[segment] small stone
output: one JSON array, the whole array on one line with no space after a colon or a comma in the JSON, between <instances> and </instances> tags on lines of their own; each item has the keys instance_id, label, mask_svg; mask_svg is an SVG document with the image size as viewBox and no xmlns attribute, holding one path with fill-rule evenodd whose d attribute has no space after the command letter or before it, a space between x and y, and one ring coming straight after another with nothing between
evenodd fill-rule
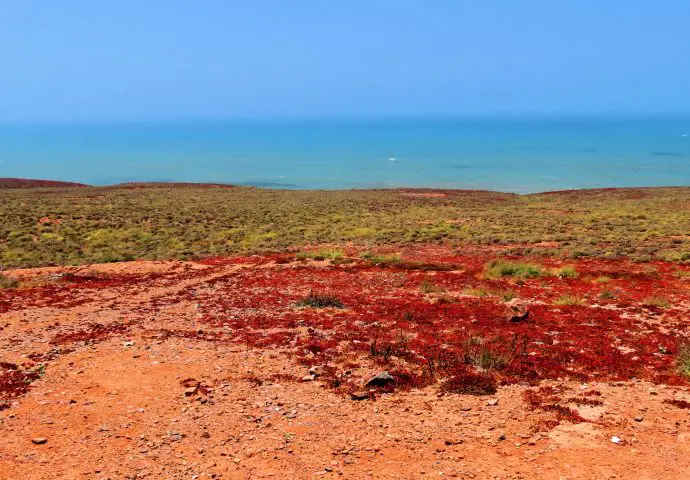
<instances>
[{"instance_id":1,"label":"small stone","mask_svg":"<svg viewBox=\"0 0 690 480\"><path fill-rule=\"evenodd\" d=\"M637 416L633 419L637 422L642 422L644 419L644 417L642 416Z\"/></svg>"},{"instance_id":2,"label":"small stone","mask_svg":"<svg viewBox=\"0 0 690 480\"><path fill-rule=\"evenodd\" d=\"M309 375L313 376L314 377L318 377L323 375L323 367L321 366L313 366L308 370Z\"/></svg>"},{"instance_id":3,"label":"small stone","mask_svg":"<svg viewBox=\"0 0 690 480\"><path fill-rule=\"evenodd\" d=\"M192 386L194 387L189 387L185 389L184 394L187 397L195 395L198 391L198 387L196 386Z\"/></svg>"},{"instance_id":4,"label":"small stone","mask_svg":"<svg viewBox=\"0 0 690 480\"><path fill-rule=\"evenodd\" d=\"M615 444L619 444L623 441L617 436L612 436L610 440L610 441Z\"/></svg>"},{"instance_id":5,"label":"small stone","mask_svg":"<svg viewBox=\"0 0 690 480\"><path fill-rule=\"evenodd\" d=\"M498 403L499 402L498 399L494 398L487 401L487 403L488 406L496 406Z\"/></svg>"},{"instance_id":6,"label":"small stone","mask_svg":"<svg viewBox=\"0 0 690 480\"><path fill-rule=\"evenodd\" d=\"M38 445L42 445L47 443L48 442L47 438L43 437L38 437L33 439L32 438L32 443Z\"/></svg>"},{"instance_id":7,"label":"small stone","mask_svg":"<svg viewBox=\"0 0 690 480\"><path fill-rule=\"evenodd\" d=\"M447 438L444 443L445 443L446 446L450 446L457 445L464 443L464 440L459 438Z\"/></svg>"},{"instance_id":8,"label":"small stone","mask_svg":"<svg viewBox=\"0 0 690 480\"><path fill-rule=\"evenodd\" d=\"M506 436L505 433L501 433L498 438L499 441L503 441L506 440Z\"/></svg>"},{"instance_id":9,"label":"small stone","mask_svg":"<svg viewBox=\"0 0 690 480\"><path fill-rule=\"evenodd\" d=\"M511 322L521 322L527 320L529 312L525 304L519 299L516 298L506 303L506 319Z\"/></svg>"},{"instance_id":10,"label":"small stone","mask_svg":"<svg viewBox=\"0 0 690 480\"><path fill-rule=\"evenodd\" d=\"M310 382L314 381L315 377L314 375L308 374L310 375L306 375L300 380L303 382Z\"/></svg>"}]
</instances>

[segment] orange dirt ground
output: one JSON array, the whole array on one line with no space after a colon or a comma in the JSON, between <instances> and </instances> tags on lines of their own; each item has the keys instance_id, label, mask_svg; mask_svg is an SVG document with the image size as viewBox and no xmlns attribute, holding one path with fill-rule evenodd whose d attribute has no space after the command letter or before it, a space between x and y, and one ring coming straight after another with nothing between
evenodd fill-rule
<instances>
[{"instance_id":1,"label":"orange dirt ground","mask_svg":"<svg viewBox=\"0 0 690 480\"><path fill-rule=\"evenodd\" d=\"M673 373L664 352L675 345L658 346L660 352L634 353L635 343L619 346L623 354L658 361L652 369L640 363L636 377L624 378L604 361L596 378L586 378L587 372L558 377L536 360L537 379L525 381L521 374L505 374L495 395L442 394L438 383L371 393L367 400L354 400L350 395L375 373L393 367L368 358L367 349L305 352L298 335L337 331L340 323L321 325L318 320L366 313L399 294L422 305L465 304L491 312L502 304L498 299L475 299L462 292L466 284L479 283L487 252L454 253L438 249L408 254L426 261L452 262L465 272L416 271L411 268L335 265L330 262L278 257L252 257L195 262L138 262L77 267L6 271L24 286L0 291L0 357L8 383L11 374L28 373L27 381L7 388L0 416L0 479L122 479L379 478L392 479L445 478L509 479L688 478L690 470L690 419L688 383ZM584 273L625 268L633 272L625 279L614 279L622 293L633 292L623 303L555 309L586 319L597 312L622 310L618 320L631 322L619 335L642 323L662 341L688 333L690 304L688 278L670 275L677 267L657 262L655 276L645 281L650 267L601 261L574 263L581 274L578 280L499 281L514 287L536 315L534 328L552 311L547 299L567 287L584 295L599 286ZM341 296L347 307L342 313L293 307L296 300L313 290L312 280L326 291ZM552 410L529 407L524 393L553 386L575 417L558 417ZM299 321L266 326L259 340L247 340L249 330L237 324L244 319L285 317L294 311ZM305 377L311 365L320 365L319 355L336 368L352 370L346 384L336 388L327 376ZM665 294L674 304L665 311L637 307L638 296ZM435 278L446 287L443 294L419 293L420 279ZM563 399L595 393L596 403L574 405ZM360 313L351 299L377 297ZM271 334L288 329L295 337L273 342ZM245 282L252 282L251 292L243 290Z\"/></svg>"}]
</instances>

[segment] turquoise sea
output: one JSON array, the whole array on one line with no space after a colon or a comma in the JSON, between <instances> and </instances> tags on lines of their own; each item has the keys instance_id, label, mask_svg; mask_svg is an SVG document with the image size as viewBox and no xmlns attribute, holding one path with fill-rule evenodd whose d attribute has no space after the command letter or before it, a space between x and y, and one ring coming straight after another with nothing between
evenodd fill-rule
<instances>
[{"instance_id":1,"label":"turquoise sea","mask_svg":"<svg viewBox=\"0 0 690 480\"><path fill-rule=\"evenodd\" d=\"M313 189L384 188L401 186L484 189L523 193L578 188L640 186L690 185L690 118L618 120L608 119L479 120L438 118L434 119L218 121L31 125L0 125L0 177L38 178L100 184L140 181L218 182L276 188Z\"/></svg>"}]
</instances>

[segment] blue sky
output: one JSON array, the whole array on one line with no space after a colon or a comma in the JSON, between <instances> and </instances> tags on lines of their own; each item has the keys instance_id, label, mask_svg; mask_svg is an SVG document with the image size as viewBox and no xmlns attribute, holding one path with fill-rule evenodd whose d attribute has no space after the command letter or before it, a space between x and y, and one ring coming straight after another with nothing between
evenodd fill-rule
<instances>
[{"instance_id":1,"label":"blue sky","mask_svg":"<svg viewBox=\"0 0 690 480\"><path fill-rule=\"evenodd\" d=\"M0 18L0 121L129 120L204 118L435 115L637 115L690 114L690 1L684 0L521 0L351 0L336 2L317 0L60 0L3 1Z\"/></svg>"}]
</instances>

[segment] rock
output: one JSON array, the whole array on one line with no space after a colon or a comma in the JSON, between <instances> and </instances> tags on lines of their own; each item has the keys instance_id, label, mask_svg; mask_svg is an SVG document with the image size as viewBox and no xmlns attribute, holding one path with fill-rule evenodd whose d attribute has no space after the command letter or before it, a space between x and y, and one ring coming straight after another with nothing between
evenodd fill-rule
<instances>
[{"instance_id":1,"label":"rock","mask_svg":"<svg viewBox=\"0 0 690 480\"><path fill-rule=\"evenodd\" d=\"M503 441L506 440L506 436L505 433L501 433L498 438L499 441Z\"/></svg>"},{"instance_id":2,"label":"rock","mask_svg":"<svg viewBox=\"0 0 690 480\"><path fill-rule=\"evenodd\" d=\"M637 416L633 419L637 422L642 422L644 419L644 417L642 416Z\"/></svg>"},{"instance_id":3,"label":"rock","mask_svg":"<svg viewBox=\"0 0 690 480\"><path fill-rule=\"evenodd\" d=\"M381 387L386 386L395 382L394 376L393 378L388 371L384 371L379 373L373 377L366 383L365 387Z\"/></svg>"},{"instance_id":4,"label":"rock","mask_svg":"<svg viewBox=\"0 0 690 480\"><path fill-rule=\"evenodd\" d=\"M312 366L308 371L309 375L313 376L314 377L318 377L323 375L323 367L321 366Z\"/></svg>"},{"instance_id":5,"label":"rock","mask_svg":"<svg viewBox=\"0 0 690 480\"><path fill-rule=\"evenodd\" d=\"M192 386L194 387L189 387L184 390L184 394L187 398L188 397L195 395L198 391L198 387L196 386Z\"/></svg>"},{"instance_id":6,"label":"rock","mask_svg":"<svg viewBox=\"0 0 690 480\"><path fill-rule=\"evenodd\" d=\"M39 437L32 439L32 443L38 445L42 445L47 443L47 438L43 437Z\"/></svg>"},{"instance_id":7,"label":"rock","mask_svg":"<svg viewBox=\"0 0 690 480\"><path fill-rule=\"evenodd\" d=\"M529 312L526 305L518 299L514 299L506 303L506 317L508 321L513 322L521 322L526 320L529 316Z\"/></svg>"},{"instance_id":8,"label":"rock","mask_svg":"<svg viewBox=\"0 0 690 480\"><path fill-rule=\"evenodd\" d=\"M123 344L124 347L131 347L135 345L134 341L125 341Z\"/></svg>"},{"instance_id":9,"label":"rock","mask_svg":"<svg viewBox=\"0 0 690 480\"><path fill-rule=\"evenodd\" d=\"M361 391L359 392L352 392L350 395L352 399L358 401L365 400L369 398L369 393L365 391Z\"/></svg>"},{"instance_id":10,"label":"rock","mask_svg":"<svg viewBox=\"0 0 690 480\"><path fill-rule=\"evenodd\" d=\"M446 438L444 442L446 446L450 446L457 445L464 443L464 440L459 438L455 438L454 437L450 438Z\"/></svg>"},{"instance_id":11,"label":"rock","mask_svg":"<svg viewBox=\"0 0 690 480\"><path fill-rule=\"evenodd\" d=\"M489 406L494 406L498 405L498 399L494 398L489 400L488 399L487 404Z\"/></svg>"},{"instance_id":12,"label":"rock","mask_svg":"<svg viewBox=\"0 0 690 480\"><path fill-rule=\"evenodd\" d=\"M617 436L612 436L610 440L612 443L617 444L621 444L622 442L621 438L620 438Z\"/></svg>"},{"instance_id":13,"label":"rock","mask_svg":"<svg viewBox=\"0 0 690 480\"><path fill-rule=\"evenodd\" d=\"M308 374L310 375L306 375L300 380L303 382L309 382L314 381L316 377L314 375Z\"/></svg>"}]
</instances>

